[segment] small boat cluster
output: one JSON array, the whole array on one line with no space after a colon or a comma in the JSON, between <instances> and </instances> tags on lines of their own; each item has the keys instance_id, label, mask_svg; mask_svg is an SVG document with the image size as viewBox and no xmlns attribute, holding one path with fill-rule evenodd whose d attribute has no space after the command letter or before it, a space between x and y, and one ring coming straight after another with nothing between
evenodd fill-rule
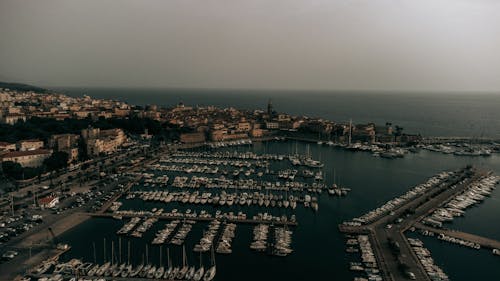
<instances>
[{"instance_id":1,"label":"small boat cluster","mask_svg":"<svg viewBox=\"0 0 500 281\"><path fill-rule=\"evenodd\" d=\"M497 146L493 145L475 145L464 143L446 143L444 144L428 145L422 146L422 148L430 151L443 153L446 154L453 154L457 156L491 156L492 153Z\"/></svg>"},{"instance_id":2,"label":"small boat cluster","mask_svg":"<svg viewBox=\"0 0 500 281\"><path fill-rule=\"evenodd\" d=\"M166 224L164 229L160 230L157 232L155 237L152 242L152 244L162 244L166 242L168 238L172 235L175 230L180 222L180 220L174 220L167 224ZM137 218L133 218L131 219L135 219Z\"/></svg>"},{"instance_id":3,"label":"small boat cluster","mask_svg":"<svg viewBox=\"0 0 500 281\"><path fill-rule=\"evenodd\" d=\"M454 217L463 216L465 212L464 210L483 201L486 197L490 195L494 189L500 178L500 177L490 175L490 176L482 178L482 179L473 183L464 191L460 194L457 195L443 207L437 209L429 216L422 220L423 223L436 227L442 227L442 223L452 221Z\"/></svg>"},{"instance_id":4,"label":"small boat cluster","mask_svg":"<svg viewBox=\"0 0 500 281\"><path fill-rule=\"evenodd\" d=\"M431 280L440 281L449 281L449 278L440 267L435 264L430 251L424 247L422 241L418 239L408 238L408 241L412 249L423 266L427 274Z\"/></svg>"},{"instance_id":5,"label":"small boat cluster","mask_svg":"<svg viewBox=\"0 0 500 281\"><path fill-rule=\"evenodd\" d=\"M360 217L352 219L352 221L346 222L343 224L357 226L364 224L367 224L394 210L405 203L419 196L431 188L436 186L451 176L454 172L443 172L432 177L424 183L418 185L408 191L402 195L388 201L384 204L376 209L369 212L365 214Z\"/></svg>"},{"instance_id":6,"label":"small boat cluster","mask_svg":"<svg viewBox=\"0 0 500 281\"><path fill-rule=\"evenodd\" d=\"M252 144L252 140L248 139L244 139L240 140L227 141L211 142L206 144L211 148L215 148L228 147L235 146L250 145Z\"/></svg>"},{"instance_id":7,"label":"small boat cluster","mask_svg":"<svg viewBox=\"0 0 500 281\"><path fill-rule=\"evenodd\" d=\"M281 161L288 160L293 166L304 166L312 168L321 168L325 165L319 161L313 159L308 155L305 156L296 154L292 155L284 155L268 154L258 155L251 152L245 152L241 153L237 152L218 152L214 153L198 152L180 152L172 155L168 158L163 158L161 162L170 162L174 163L179 160L169 161L170 160L176 158L184 159L179 162L186 161L184 163L197 164L230 165L225 163L226 159L245 161L251 160L255 163L266 164L261 167L267 166L269 161ZM225 159L222 163L218 162L219 159ZM206 158L208 162L201 160ZM186 160L190 158L194 160ZM233 162L226 162L229 163L235 163Z\"/></svg>"},{"instance_id":8,"label":"small boat cluster","mask_svg":"<svg viewBox=\"0 0 500 281\"><path fill-rule=\"evenodd\" d=\"M374 157L379 157L392 159L395 158L400 158L404 157L404 155L408 153L408 150L404 148L398 147L387 148L374 144L370 144L354 143L352 144L344 147L348 150L353 151L360 151L371 152Z\"/></svg>"},{"instance_id":9,"label":"small boat cluster","mask_svg":"<svg viewBox=\"0 0 500 281\"><path fill-rule=\"evenodd\" d=\"M226 151L197 152L192 151L178 151L172 154L173 157L192 157L199 158L222 159L232 159L249 160L272 161L282 161L288 157L284 155L272 154L258 154L251 152Z\"/></svg>"},{"instance_id":10,"label":"small boat cluster","mask_svg":"<svg viewBox=\"0 0 500 281\"><path fill-rule=\"evenodd\" d=\"M265 224L259 224L254 227L253 234L253 241L250 246L251 249L258 251L266 251L267 247L267 242L269 231L269 225Z\"/></svg>"},{"instance_id":11,"label":"small boat cluster","mask_svg":"<svg viewBox=\"0 0 500 281\"><path fill-rule=\"evenodd\" d=\"M469 247L469 248L478 250L482 247L479 244L461 239L453 237L441 233L436 237L440 240L448 242L462 246Z\"/></svg>"},{"instance_id":12,"label":"small boat cluster","mask_svg":"<svg viewBox=\"0 0 500 281\"><path fill-rule=\"evenodd\" d=\"M331 187L332 188L328 189L328 194L334 196L343 196L347 195L348 192L352 190L349 188L341 187L334 183Z\"/></svg>"},{"instance_id":13,"label":"small boat cluster","mask_svg":"<svg viewBox=\"0 0 500 281\"><path fill-rule=\"evenodd\" d=\"M381 281L382 279L378 266L378 264L374 254L372 246L367 235L350 236L349 234L346 244L351 248L359 247L361 254L361 262L350 262L350 270L360 272L365 272L367 279L363 277L358 277L354 280L374 280Z\"/></svg>"},{"instance_id":14,"label":"small boat cluster","mask_svg":"<svg viewBox=\"0 0 500 281\"><path fill-rule=\"evenodd\" d=\"M195 176L190 177L184 176L176 176L171 185L172 187L181 188L198 188L221 189L261 190L289 191L302 192L306 191L320 193L327 188L323 182L314 182L310 183L298 181L288 181L284 182L276 181L258 181L254 179L229 179L224 176L217 177ZM166 184L157 185L156 182L161 180L154 179L146 179L143 185L145 187L167 187ZM315 177L317 177L321 173L317 172ZM151 175L148 173L144 173L144 175ZM139 186L139 183L134 186Z\"/></svg>"},{"instance_id":15,"label":"small boat cluster","mask_svg":"<svg viewBox=\"0 0 500 281\"><path fill-rule=\"evenodd\" d=\"M69 280L64 277L68 275L75 276L80 276L80 278L73 277L71 280L86 281L93 280L98 281L113 280L116 278L130 278L131 280L138 279L165 280L177 280L210 281L214 279L216 272L215 264L206 270L202 265L198 269L194 266L188 266L185 261L182 266L177 267L169 266L157 266L150 264L146 265L142 264L135 266L125 263L115 263L107 262L103 264L84 263L78 259L73 259L68 262L62 263L58 263L51 261L45 261L31 271L31 276L38 277L38 281L58 281ZM51 268L53 268L52 274L48 274Z\"/></svg>"},{"instance_id":16,"label":"small boat cluster","mask_svg":"<svg viewBox=\"0 0 500 281\"><path fill-rule=\"evenodd\" d=\"M223 191L219 194L208 192L199 193L198 191L192 192L144 191L134 191L132 196L127 196L129 199L138 197L145 201L166 202L164 203L176 202L186 204L202 204L200 205L210 204L216 206L231 206L235 205L246 206L253 206L285 208L295 209L297 206L297 202L304 202L304 207L310 207L317 210L317 198L308 194L305 195L304 198L298 198L298 196L268 193L266 194L257 192L249 193L245 192L239 193L227 193Z\"/></svg>"},{"instance_id":17,"label":"small boat cluster","mask_svg":"<svg viewBox=\"0 0 500 281\"><path fill-rule=\"evenodd\" d=\"M268 161L248 160L230 160L226 159L224 160L217 159L195 158L188 157L184 158L172 157L161 158L160 163L188 164L193 165L206 165L225 166L229 166L241 168L244 167L249 168L253 166L260 167L268 167ZM195 172L194 170L189 172ZM154 166L157 167L159 166Z\"/></svg>"},{"instance_id":18,"label":"small boat cluster","mask_svg":"<svg viewBox=\"0 0 500 281\"><path fill-rule=\"evenodd\" d=\"M225 225L218 243L216 250L217 253L222 254L230 254L232 253L231 244L232 246L232 241L235 236L235 233L237 225L233 223L229 223Z\"/></svg>"},{"instance_id":19,"label":"small boat cluster","mask_svg":"<svg viewBox=\"0 0 500 281\"><path fill-rule=\"evenodd\" d=\"M214 239L217 234L221 224L221 222L217 220L213 220L208 226L208 230L203 233L203 237L200 239L199 243L195 245L193 251L198 252L208 252L211 248L213 244Z\"/></svg>"},{"instance_id":20,"label":"small boat cluster","mask_svg":"<svg viewBox=\"0 0 500 281\"><path fill-rule=\"evenodd\" d=\"M158 218L154 217L151 217L144 220L141 225L139 225L131 234L130 232L130 236L138 238L142 237L144 233L152 227L152 225L158 221Z\"/></svg>"},{"instance_id":21,"label":"small boat cluster","mask_svg":"<svg viewBox=\"0 0 500 281\"><path fill-rule=\"evenodd\" d=\"M190 231L191 231L192 227L196 222L192 220L185 220L177 232L171 240L170 243L176 245L182 245Z\"/></svg>"},{"instance_id":22,"label":"small boat cluster","mask_svg":"<svg viewBox=\"0 0 500 281\"><path fill-rule=\"evenodd\" d=\"M286 256L292 253L293 251L291 247L292 237L292 231L291 231L285 227L276 227L274 230L275 241L272 253L277 256Z\"/></svg>"},{"instance_id":23,"label":"small boat cluster","mask_svg":"<svg viewBox=\"0 0 500 281\"><path fill-rule=\"evenodd\" d=\"M123 225L123 227L117 231L117 234L126 234L130 232L141 220L141 218L139 217L133 217L130 221Z\"/></svg>"}]
</instances>

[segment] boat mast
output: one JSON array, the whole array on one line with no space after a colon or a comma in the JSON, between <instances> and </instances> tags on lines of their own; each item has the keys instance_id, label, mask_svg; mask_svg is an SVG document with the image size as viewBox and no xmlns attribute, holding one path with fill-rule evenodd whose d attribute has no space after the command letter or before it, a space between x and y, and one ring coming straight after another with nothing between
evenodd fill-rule
<instances>
[{"instance_id":1,"label":"boat mast","mask_svg":"<svg viewBox=\"0 0 500 281\"><path fill-rule=\"evenodd\" d=\"M161 267L162 264L162 245L160 245L159 252L159 263Z\"/></svg>"},{"instance_id":2,"label":"boat mast","mask_svg":"<svg viewBox=\"0 0 500 281\"><path fill-rule=\"evenodd\" d=\"M128 263L130 266L130 239L128 242Z\"/></svg>"},{"instance_id":3,"label":"boat mast","mask_svg":"<svg viewBox=\"0 0 500 281\"><path fill-rule=\"evenodd\" d=\"M104 238L103 254L103 263L106 263L106 238Z\"/></svg>"},{"instance_id":4,"label":"boat mast","mask_svg":"<svg viewBox=\"0 0 500 281\"><path fill-rule=\"evenodd\" d=\"M94 260L94 264L97 264L96 257L96 246L94 241L93 243L93 252Z\"/></svg>"},{"instance_id":5,"label":"boat mast","mask_svg":"<svg viewBox=\"0 0 500 281\"><path fill-rule=\"evenodd\" d=\"M169 249L167 246L167 264L169 268L172 268L172 265L169 253Z\"/></svg>"},{"instance_id":6,"label":"boat mast","mask_svg":"<svg viewBox=\"0 0 500 281\"><path fill-rule=\"evenodd\" d=\"M351 145L352 135L352 119L350 119L349 124L349 135L348 144Z\"/></svg>"},{"instance_id":7,"label":"boat mast","mask_svg":"<svg viewBox=\"0 0 500 281\"><path fill-rule=\"evenodd\" d=\"M119 237L119 256L118 260L121 265L121 255L122 257L121 250L121 243L122 245L121 241L121 237Z\"/></svg>"}]
</instances>

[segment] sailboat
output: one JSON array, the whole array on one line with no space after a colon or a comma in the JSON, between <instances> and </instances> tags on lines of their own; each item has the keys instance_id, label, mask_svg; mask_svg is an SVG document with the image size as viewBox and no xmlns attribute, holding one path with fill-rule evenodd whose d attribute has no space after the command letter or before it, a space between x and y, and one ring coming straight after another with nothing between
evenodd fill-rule
<instances>
[{"instance_id":1,"label":"sailboat","mask_svg":"<svg viewBox=\"0 0 500 281\"><path fill-rule=\"evenodd\" d=\"M186 274L189 269L188 265L187 267L186 258L185 245L183 245L183 266L179 271L177 274L176 279L184 279L184 278Z\"/></svg>"},{"instance_id":2,"label":"sailboat","mask_svg":"<svg viewBox=\"0 0 500 281\"><path fill-rule=\"evenodd\" d=\"M164 275L164 279L169 279L170 275L172 275L173 268L172 265L169 253L169 248L167 248L167 263L168 269L165 271Z\"/></svg>"},{"instance_id":3,"label":"sailboat","mask_svg":"<svg viewBox=\"0 0 500 281\"><path fill-rule=\"evenodd\" d=\"M196 281L200 281L203 277L205 272L204 267L202 263L202 254L200 251L200 266L198 270L195 273L193 277L193 280Z\"/></svg>"},{"instance_id":4,"label":"sailboat","mask_svg":"<svg viewBox=\"0 0 500 281\"><path fill-rule=\"evenodd\" d=\"M333 195L332 196L336 194L336 189L338 189L337 184L335 182L336 179L335 168L333 170L333 183L332 187L328 190L329 195Z\"/></svg>"},{"instance_id":5,"label":"sailboat","mask_svg":"<svg viewBox=\"0 0 500 281\"><path fill-rule=\"evenodd\" d=\"M216 267L214 249L212 244L212 249L211 253L212 257L212 265L205 273L203 279L205 281L210 281L215 277L216 271Z\"/></svg>"}]
</instances>

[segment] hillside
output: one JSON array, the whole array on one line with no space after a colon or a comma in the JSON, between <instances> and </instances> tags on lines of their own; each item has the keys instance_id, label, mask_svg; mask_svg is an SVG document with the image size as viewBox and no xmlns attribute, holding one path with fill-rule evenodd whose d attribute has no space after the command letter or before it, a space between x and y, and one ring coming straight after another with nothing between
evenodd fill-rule
<instances>
[{"instance_id":1,"label":"hillside","mask_svg":"<svg viewBox=\"0 0 500 281\"><path fill-rule=\"evenodd\" d=\"M47 90L46 89L30 85L19 83L1 82L0 80L0 88L7 88L13 90L32 91L42 93L47 92Z\"/></svg>"}]
</instances>

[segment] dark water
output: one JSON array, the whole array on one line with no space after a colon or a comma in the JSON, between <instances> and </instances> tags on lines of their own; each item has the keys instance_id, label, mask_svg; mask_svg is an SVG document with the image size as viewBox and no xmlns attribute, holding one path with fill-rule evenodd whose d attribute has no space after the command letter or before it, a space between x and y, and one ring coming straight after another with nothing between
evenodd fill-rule
<instances>
[{"instance_id":1,"label":"dark water","mask_svg":"<svg viewBox=\"0 0 500 281\"><path fill-rule=\"evenodd\" d=\"M171 106L183 102L188 105L213 105L225 107L231 106L242 109L266 109L268 99L272 99L276 111L299 115L305 115L325 118L339 122L345 122L352 118L355 123L370 122L381 124L388 122L402 126L409 133L420 133L426 136L446 136L493 137L500 138L500 94L468 93L385 93L331 92L278 91L211 90L134 89L65 88L56 90L75 96L86 94L96 98L116 99L137 105L155 104L163 106Z\"/></svg>"},{"instance_id":2,"label":"dark water","mask_svg":"<svg viewBox=\"0 0 500 281\"><path fill-rule=\"evenodd\" d=\"M471 164L491 169L500 175L500 156L496 155L486 158L471 158L440 154L423 151L417 154L411 154L402 159L391 160L372 157L370 154L361 152L355 153L325 146L310 145L311 152L316 159L320 159L325 163L326 179L330 185L333 181L333 169L335 168L339 183L352 188L352 192L345 198L332 198L325 194L321 194L319 211L316 215L311 211L300 206L295 210L299 226L294 229L293 240L294 253L287 257L272 257L251 251L249 247L252 237L252 226L238 225L233 243L233 254L227 256L217 255L216 260L218 266L216 280L311 280L352 280L353 275L348 269L348 262L356 257L345 253L344 237L337 231L337 225L344 220L358 216L392 198L441 171L459 168ZM424 242L433 253L437 264L456 281L483 280L497 280L500 275L500 259L486 250L473 251L426 238ZM111 219L93 219L65 233L60 239L74 245L66 258L75 257L93 261L93 242L97 248L97 261L101 262L103 258L103 238L107 239L107 255L109 260L111 239L115 244L115 251L118 251L118 238L114 233L122 226L123 222ZM498 189L486 202L468 211L465 217L459 219L449 227L487 236L496 239L500 239L500 228L497 223L500 212L500 193ZM164 222L160 222L153 226L142 239L131 239L132 254L131 259L135 262L142 262L145 258L146 246L152 239L156 230L163 228ZM258 153L292 153L296 146L294 142L283 143L258 143L249 148L233 148L240 150L250 149ZM207 224L197 223L186 241L190 264L199 264L199 257L191 251L193 246L200 238ZM123 209L163 207L167 211L180 206L176 204L146 203L130 200L125 202ZM148 250L149 261L159 262L159 248L149 245ZM182 250L178 247L170 247L174 265L180 263ZM126 260L126 246L128 237L122 241L122 261ZM244 212L256 212L259 207L241 207ZM298 143L299 152L306 152L306 144ZM209 255L202 257L205 263L209 263ZM471 268L482 271L475 275ZM162 261L166 263L164 247ZM449 253L453 253L454 257L449 257ZM472 279L476 275L482 278Z\"/></svg>"}]
</instances>

